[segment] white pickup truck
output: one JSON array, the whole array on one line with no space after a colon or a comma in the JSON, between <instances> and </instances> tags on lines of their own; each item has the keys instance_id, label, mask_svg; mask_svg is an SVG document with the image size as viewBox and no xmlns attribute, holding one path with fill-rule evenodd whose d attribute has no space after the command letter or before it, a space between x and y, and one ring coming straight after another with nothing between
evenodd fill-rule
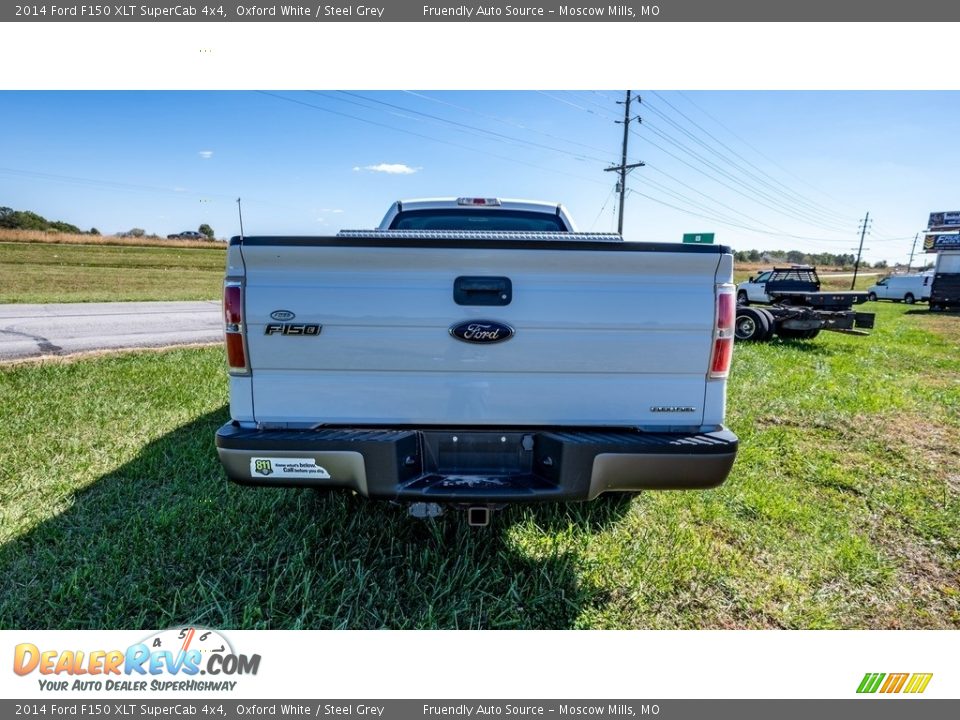
<instances>
[{"instance_id":1,"label":"white pickup truck","mask_svg":"<svg viewBox=\"0 0 960 720\"><path fill-rule=\"evenodd\" d=\"M422 515L450 503L469 508L470 524L485 524L490 510L510 502L592 499L604 492L715 487L727 478L737 451L737 437L723 426L727 377L732 353L735 305L731 249L721 246L626 242L618 235L578 233L563 208L555 204L475 198L396 202L378 230L344 231L333 237L234 237L228 248L224 298L231 420L217 431L216 444L229 478L243 484L347 488L369 497L411 503Z\"/></svg>"}]
</instances>

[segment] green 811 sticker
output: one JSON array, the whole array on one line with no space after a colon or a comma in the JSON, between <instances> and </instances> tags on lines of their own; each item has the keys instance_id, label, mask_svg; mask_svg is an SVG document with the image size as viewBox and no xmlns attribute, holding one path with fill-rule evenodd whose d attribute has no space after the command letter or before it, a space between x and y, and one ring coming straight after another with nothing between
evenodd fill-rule
<instances>
[{"instance_id":1,"label":"green 811 sticker","mask_svg":"<svg viewBox=\"0 0 960 720\"><path fill-rule=\"evenodd\" d=\"M331 479L329 472L323 467L318 465L313 457L251 457L250 462L250 473L252 478L292 478Z\"/></svg>"}]
</instances>

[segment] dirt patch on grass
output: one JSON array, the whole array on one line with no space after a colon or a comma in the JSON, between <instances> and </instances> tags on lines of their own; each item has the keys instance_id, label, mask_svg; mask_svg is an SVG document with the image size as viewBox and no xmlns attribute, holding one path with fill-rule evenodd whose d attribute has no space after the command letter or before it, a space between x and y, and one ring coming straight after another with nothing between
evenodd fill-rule
<instances>
[{"instance_id":1,"label":"dirt patch on grass","mask_svg":"<svg viewBox=\"0 0 960 720\"><path fill-rule=\"evenodd\" d=\"M953 342L960 342L960 313L953 312L949 313L930 313L919 315L918 327L920 327Z\"/></svg>"},{"instance_id":2,"label":"dirt patch on grass","mask_svg":"<svg viewBox=\"0 0 960 720\"><path fill-rule=\"evenodd\" d=\"M932 547L909 532L895 532L892 526L882 526L872 540L896 567L894 581L889 585L892 589L876 606L877 615L871 627L893 629L927 627L954 628L960 624L960 573L939 557Z\"/></svg>"},{"instance_id":3,"label":"dirt patch on grass","mask_svg":"<svg viewBox=\"0 0 960 720\"><path fill-rule=\"evenodd\" d=\"M63 355L44 355L36 357L15 359L15 360L0 361L0 370L11 370L24 366L43 364L69 364L85 360L124 354L145 353L158 353L172 350L206 348L212 347L222 344L220 340L206 343L193 343L157 346L150 346L131 348L118 348L84 351Z\"/></svg>"},{"instance_id":4,"label":"dirt patch on grass","mask_svg":"<svg viewBox=\"0 0 960 720\"><path fill-rule=\"evenodd\" d=\"M888 558L895 570L895 577L878 606L877 627L960 627L960 568L950 539L939 533L930 534L929 527L903 516L904 521L898 520L898 514L881 511L869 532L873 543ZM960 491L960 448L956 441L957 429L944 422L912 413L897 413L870 419L864 418L848 431L882 444L892 454L903 459L918 483L916 490L925 494L929 503L949 505Z\"/></svg>"},{"instance_id":5,"label":"dirt patch on grass","mask_svg":"<svg viewBox=\"0 0 960 720\"><path fill-rule=\"evenodd\" d=\"M896 413L898 414L878 417L858 417L856 432L873 434L893 448L900 447L907 448L921 453L941 467L945 475L960 472L960 445L957 441L958 430L946 424L938 423L928 417L910 413Z\"/></svg>"}]
</instances>

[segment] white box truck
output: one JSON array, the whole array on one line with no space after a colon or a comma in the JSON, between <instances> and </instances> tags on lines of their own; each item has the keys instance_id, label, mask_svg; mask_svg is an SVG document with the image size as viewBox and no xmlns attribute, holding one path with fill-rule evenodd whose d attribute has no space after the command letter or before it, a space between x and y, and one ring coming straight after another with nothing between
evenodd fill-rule
<instances>
[{"instance_id":1,"label":"white box truck","mask_svg":"<svg viewBox=\"0 0 960 720\"><path fill-rule=\"evenodd\" d=\"M937 255L934 270L934 276L930 298L930 311L939 311L960 307L960 248L940 250Z\"/></svg>"}]
</instances>

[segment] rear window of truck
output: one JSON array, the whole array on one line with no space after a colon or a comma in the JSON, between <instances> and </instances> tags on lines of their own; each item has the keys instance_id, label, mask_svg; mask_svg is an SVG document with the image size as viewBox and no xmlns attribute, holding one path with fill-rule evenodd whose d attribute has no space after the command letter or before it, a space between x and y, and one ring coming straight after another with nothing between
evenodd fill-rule
<instances>
[{"instance_id":1,"label":"rear window of truck","mask_svg":"<svg viewBox=\"0 0 960 720\"><path fill-rule=\"evenodd\" d=\"M389 229L402 230L463 230L541 232L566 232L567 229L558 215L524 211L496 210L452 209L448 210L426 210L402 211L396 216Z\"/></svg>"}]
</instances>

